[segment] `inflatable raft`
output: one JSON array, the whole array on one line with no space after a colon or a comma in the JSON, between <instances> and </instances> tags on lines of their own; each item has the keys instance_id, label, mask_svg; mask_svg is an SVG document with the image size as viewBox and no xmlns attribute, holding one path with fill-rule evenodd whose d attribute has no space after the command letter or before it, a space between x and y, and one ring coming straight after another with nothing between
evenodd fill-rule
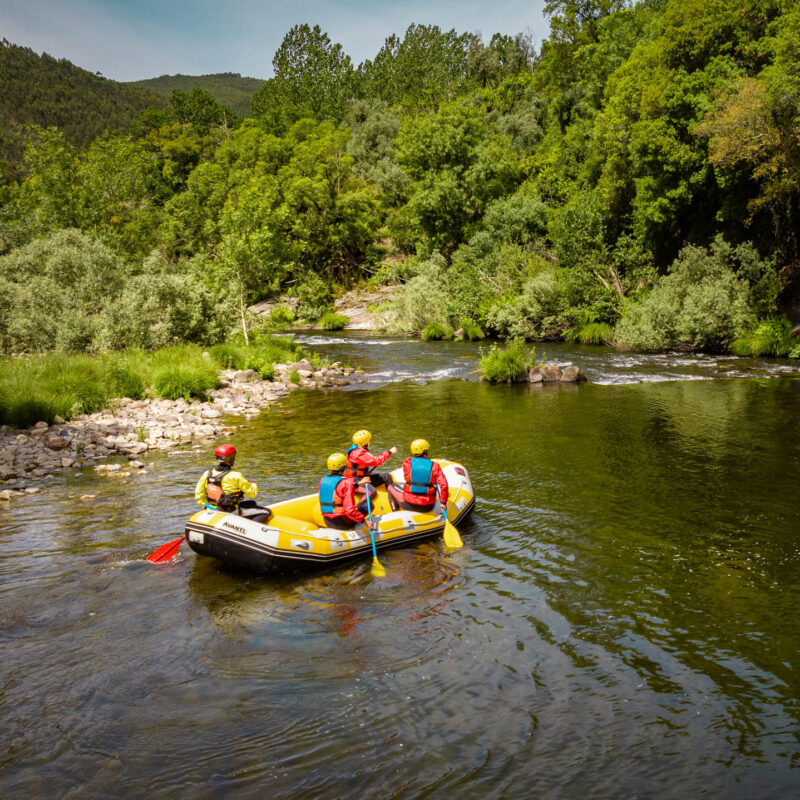
<instances>
[{"instance_id":1,"label":"inflatable raft","mask_svg":"<svg viewBox=\"0 0 800 800\"><path fill-rule=\"evenodd\" d=\"M188 521L185 528L185 539L196 553L261 573L294 571L337 564L359 557L373 557L369 530L363 523L352 530L342 531L326 527L320 509L318 494L313 494L270 504L272 514L267 522L258 522L241 515L208 510L197 511ZM373 518L376 524L375 541L378 550L407 544L440 534L444 528L445 520L438 500L431 513L391 509L386 488L381 486L373 503ZM446 511L449 520L456 525L473 510L474 494L468 473L461 464L436 458L448 481L449 493ZM402 467L391 473L396 483L403 483Z\"/></svg>"}]
</instances>

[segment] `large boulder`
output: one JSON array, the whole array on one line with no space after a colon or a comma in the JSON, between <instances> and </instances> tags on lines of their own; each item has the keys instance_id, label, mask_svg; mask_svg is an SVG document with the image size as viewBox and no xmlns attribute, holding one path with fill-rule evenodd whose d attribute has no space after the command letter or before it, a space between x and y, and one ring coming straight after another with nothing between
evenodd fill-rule
<instances>
[{"instance_id":1,"label":"large boulder","mask_svg":"<svg viewBox=\"0 0 800 800\"><path fill-rule=\"evenodd\" d=\"M587 379L576 365L569 365L563 371L561 377L561 382L577 382L584 381Z\"/></svg>"},{"instance_id":2,"label":"large boulder","mask_svg":"<svg viewBox=\"0 0 800 800\"><path fill-rule=\"evenodd\" d=\"M557 364L553 363L547 363L540 366L543 382L557 382L561 380L561 371Z\"/></svg>"}]
</instances>

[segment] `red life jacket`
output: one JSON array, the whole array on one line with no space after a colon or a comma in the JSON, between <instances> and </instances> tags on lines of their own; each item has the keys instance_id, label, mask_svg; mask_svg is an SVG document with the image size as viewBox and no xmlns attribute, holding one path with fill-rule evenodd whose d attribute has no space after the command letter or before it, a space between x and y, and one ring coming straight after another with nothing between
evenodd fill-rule
<instances>
[{"instance_id":1,"label":"red life jacket","mask_svg":"<svg viewBox=\"0 0 800 800\"><path fill-rule=\"evenodd\" d=\"M343 500L335 491L341 481L345 480L345 477L337 474L331 474L322 478L319 489L319 496L321 511L324 516L339 516L343 514Z\"/></svg>"},{"instance_id":2,"label":"red life jacket","mask_svg":"<svg viewBox=\"0 0 800 800\"><path fill-rule=\"evenodd\" d=\"M418 456L413 456L410 460L410 479L404 485L404 493L413 495L420 499L424 496L433 501L436 495L436 489L433 477L433 462L431 459Z\"/></svg>"},{"instance_id":3,"label":"red life jacket","mask_svg":"<svg viewBox=\"0 0 800 800\"><path fill-rule=\"evenodd\" d=\"M372 472L372 468L367 467L354 463L350 461L350 454L353 450L360 449L367 449L360 447L352 443L346 452L348 459L348 463L345 469L345 477L352 478L357 480L366 476Z\"/></svg>"},{"instance_id":4,"label":"red life jacket","mask_svg":"<svg viewBox=\"0 0 800 800\"><path fill-rule=\"evenodd\" d=\"M231 466L223 462L208 470L207 477L206 496L210 504L215 506L221 510L228 512L236 510L243 496L241 491L233 493L225 493L222 489L222 478L231 470Z\"/></svg>"}]
</instances>

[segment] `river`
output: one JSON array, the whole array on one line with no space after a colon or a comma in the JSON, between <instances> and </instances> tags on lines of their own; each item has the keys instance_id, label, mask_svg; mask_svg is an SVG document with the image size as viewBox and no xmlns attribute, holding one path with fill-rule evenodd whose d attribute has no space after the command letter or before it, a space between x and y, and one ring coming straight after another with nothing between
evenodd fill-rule
<instances>
[{"instance_id":1,"label":"river","mask_svg":"<svg viewBox=\"0 0 800 800\"><path fill-rule=\"evenodd\" d=\"M476 381L479 345L344 335L303 337L315 350L370 370L370 383L332 392L298 392L252 421L237 420L238 463L267 501L313 491L330 452L344 448L353 430L368 427L376 449L427 437L434 453L466 464L478 495L475 513L459 527L465 547L449 553L439 540L380 554L386 578L372 578L368 561L300 577L261 577L235 572L183 549L178 559L158 567L144 561L148 552L181 532L192 507L193 483L208 464L211 446L147 455L147 474L120 478L88 472L58 476L47 492L0 509L0 797L48 797L499 798L790 798L800 789L800 504L800 371L790 362L668 355L643 357L563 344L539 346L537 355L581 365L591 382L561 387L491 386Z\"/></svg>"}]
</instances>

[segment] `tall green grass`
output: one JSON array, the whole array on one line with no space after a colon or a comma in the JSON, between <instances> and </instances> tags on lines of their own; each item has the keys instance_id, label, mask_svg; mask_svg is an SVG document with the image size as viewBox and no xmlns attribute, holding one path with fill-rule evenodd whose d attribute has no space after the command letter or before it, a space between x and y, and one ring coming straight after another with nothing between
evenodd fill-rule
<instances>
[{"instance_id":1,"label":"tall green grass","mask_svg":"<svg viewBox=\"0 0 800 800\"><path fill-rule=\"evenodd\" d=\"M424 327L421 337L423 341L436 341L452 337L453 333L452 329L448 326L437 322L432 322Z\"/></svg>"},{"instance_id":2,"label":"tall green grass","mask_svg":"<svg viewBox=\"0 0 800 800\"><path fill-rule=\"evenodd\" d=\"M800 346L791 333L791 323L785 318L776 317L761 320L754 330L748 332L733 342L732 349L737 355L756 357L762 356L789 357L796 358L800 357Z\"/></svg>"},{"instance_id":3,"label":"tall green grass","mask_svg":"<svg viewBox=\"0 0 800 800\"><path fill-rule=\"evenodd\" d=\"M173 399L204 398L209 390L219 385L219 372L222 367L256 370L262 378L273 378L273 364L291 362L303 354L300 347L290 338L257 334L249 348L236 342L217 345L206 355L198 345L176 345L152 352L129 350L95 356L59 353L19 358L0 358L0 423L18 427L27 427L39 421L54 422L56 415L66 419L85 413L91 413L105 407L112 398L123 397L138 399L146 396Z\"/></svg>"},{"instance_id":4,"label":"tall green grass","mask_svg":"<svg viewBox=\"0 0 800 800\"><path fill-rule=\"evenodd\" d=\"M524 373L533 357L535 350L528 348L523 339L514 339L503 349L493 345L481 359L480 364L481 375L484 379L493 383L508 381L514 381Z\"/></svg>"},{"instance_id":5,"label":"tall green grass","mask_svg":"<svg viewBox=\"0 0 800 800\"><path fill-rule=\"evenodd\" d=\"M228 342L216 345L210 349L211 356L226 368L241 370L252 369L256 371L262 379L272 379L274 375L274 363L287 363L295 360L302 355L302 350L291 338L267 335L258 335L253 337L249 346L235 342Z\"/></svg>"},{"instance_id":6,"label":"tall green grass","mask_svg":"<svg viewBox=\"0 0 800 800\"><path fill-rule=\"evenodd\" d=\"M483 339L484 337L483 331L479 325L470 319L462 319L460 327L463 333L462 339L470 341L475 341Z\"/></svg>"},{"instance_id":7,"label":"tall green grass","mask_svg":"<svg viewBox=\"0 0 800 800\"><path fill-rule=\"evenodd\" d=\"M614 326L600 318L600 314L595 309L585 309L580 312L575 326L564 334L566 340L572 342L579 342L583 344L597 345L610 344L614 337Z\"/></svg>"},{"instance_id":8,"label":"tall green grass","mask_svg":"<svg viewBox=\"0 0 800 800\"><path fill-rule=\"evenodd\" d=\"M320 324L323 330L332 331L344 329L350 320L347 316L333 312L328 312L321 317Z\"/></svg>"}]
</instances>

